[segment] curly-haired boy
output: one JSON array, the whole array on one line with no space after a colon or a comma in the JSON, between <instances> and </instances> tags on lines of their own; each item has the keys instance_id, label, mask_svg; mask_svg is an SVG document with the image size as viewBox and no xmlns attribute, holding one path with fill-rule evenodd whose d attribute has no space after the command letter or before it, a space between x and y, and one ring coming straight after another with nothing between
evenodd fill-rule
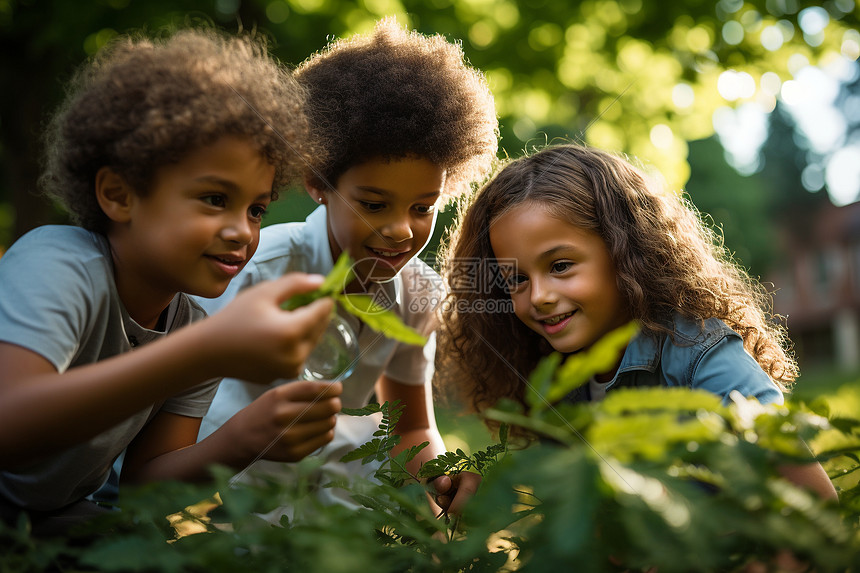
<instances>
[{"instance_id":1,"label":"curly-haired boy","mask_svg":"<svg viewBox=\"0 0 860 573\"><path fill-rule=\"evenodd\" d=\"M238 376L261 383L295 375L324 327L332 302L323 300L288 314L279 305L292 294L318 287L321 277L293 275L257 287L209 320L189 295L217 297L257 250L262 214L293 171L307 157L303 91L257 40L204 30L185 30L161 38L121 37L78 71L46 134L47 158L42 183L81 226L42 226L19 239L0 260L0 486L0 518L13 524L25 512L36 534L54 534L103 510L87 498L103 485L116 458L126 449L122 481L135 482L163 479L205 479L212 462L241 468L265 450L271 460L297 460L331 440L340 386L306 383L272 390L238 414L205 441L195 444L200 423L222 376Z\"/></svg>"},{"instance_id":2,"label":"curly-haired boy","mask_svg":"<svg viewBox=\"0 0 860 573\"><path fill-rule=\"evenodd\" d=\"M277 224L263 229L259 252L223 295L206 308L212 311L250 285L295 270L325 274L341 253L348 252L355 261L356 278L345 291L370 293L377 301L387 301L404 322L425 334L434 331L434 306L442 297L438 274L416 257L432 236L438 208L486 176L496 159L498 128L493 97L482 74L467 64L460 46L442 37L404 30L393 19L384 19L370 33L337 40L298 66L295 77L308 93L308 112L313 136L326 154L306 170L305 185L309 195L321 205L302 223ZM352 374L344 382L343 405L362 408L374 394L378 402L400 400L405 407L397 427L401 448L430 443L410 464L412 469L446 450L436 427L429 387L428 356L432 359L433 343L424 348L400 344L370 330L351 315L342 315L358 334L360 358ZM224 380L201 432L213 429L260 391L238 380ZM335 441L319 455L334 461L370 436L376 426L365 418L338 417ZM362 470L332 461L323 466L322 474L351 475ZM281 475L291 474L288 465L255 464L258 470ZM331 502L336 490L322 488L320 496ZM439 482L436 490L447 490L451 484ZM456 513L459 502L449 508Z\"/></svg>"}]
</instances>

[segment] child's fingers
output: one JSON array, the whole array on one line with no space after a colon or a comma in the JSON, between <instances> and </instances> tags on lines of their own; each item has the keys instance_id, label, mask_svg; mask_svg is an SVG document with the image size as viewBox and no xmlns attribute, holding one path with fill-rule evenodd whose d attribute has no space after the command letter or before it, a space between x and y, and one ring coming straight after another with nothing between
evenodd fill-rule
<instances>
[{"instance_id":1,"label":"child's fingers","mask_svg":"<svg viewBox=\"0 0 860 573\"><path fill-rule=\"evenodd\" d=\"M474 496L483 478L478 474L471 472L464 471L456 476L454 485L456 489L456 493L448 506L448 513L451 515L460 515L465 505L470 498Z\"/></svg>"},{"instance_id":2,"label":"child's fingers","mask_svg":"<svg viewBox=\"0 0 860 573\"><path fill-rule=\"evenodd\" d=\"M432 479L431 483L435 490L437 495L445 494L449 492L453 485L453 482L450 476L445 475L441 475Z\"/></svg>"},{"instance_id":3,"label":"child's fingers","mask_svg":"<svg viewBox=\"0 0 860 573\"><path fill-rule=\"evenodd\" d=\"M448 513L452 500L450 496L442 494L434 496L434 500L437 505L443 510Z\"/></svg>"},{"instance_id":4,"label":"child's fingers","mask_svg":"<svg viewBox=\"0 0 860 573\"><path fill-rule=\"evenodd\" d=\"M306 332L311 340L316 341L325 329L334 306L334 301L328 297L324 297L309 304L297 308L290 312L289 319L294 328L301 332ZM281 305L294 295L311 291L319 287L325 278L320 275L316 275L300 273L289 273L272 282L272 289L275 294L277 303Z\"/></svg>"},{"instance_id":5,"label":"child's fingers","mask_svg":"<svg viewBox=\"0 0 860 573\"><path fill-rule=\"evenodd\" d=\"M294 295L309 292L321 286L324 280L323 275L314 274L310 274L294 272L295 273L288 273L283 276L271 281L270 287L275 294L276 301L280 304L285 302Z\"/></svg>"},{"instance_id":6,"label":"child's fingers","mask_svg":"<svg viewBox=\"0 0 860 573\"><path fill-rule=\"evenodd\" d=\"M300 380L279 386L274 390L284 399L295 401L310 401L338 397L343 393L343 386L342 382L325 382Z\"/></svg>"},{"instance_id":7,"label":"child's fingers","mask_svg":"<svg viewBox=\"0 0 860 573\"><path fill-rule=\"evenodd\" d=\"M331 440L334 434L336 418L333 416L324 419L304 422L296 425L291 428L289 432L284 435L282 441L296 445L300 445L306 442L314 441L321 437L325 437L327 442Z\"/></svg>"},{"instance_id":8,"label":"child's fingers","mask_svg":"<svg viewBox=\"0 0 860 573\"><path fill-rule=\"evenodd\" d=\"M290 312L289 320L291 325L299 331L303 332L307 332L309 339L316 342L322 334L327 326L334 307L334 302L331 298L327 297L315 301L307 305L298 308Z\"/></svg>"},{"instance_id":9,"label":"child's fingers","mask_svg":"<svg viewBox=\"0 0 860 573\"><path fill-rule=\"evenodd\" d=\"M280 450L286 457L288 461L298 461L329 443L333 440L335 433L336 417L332 415L321 419L310 421L303 419L297 423L293 422L288 426L288 430L280 436Z\"/></svg>"},{"instance_id":10,"label":"child's fingers","mask_svg":"<svg viewBox=\"0 0 860 573\"><path fill-rule=\"evenodd\" d=\"M275 397L279 402L276 412L277 417L283 424L297 419L301 423L331 418L333 426L334 415L341 411L340 394L342 390L342 383L294 382L276 388ZM289 388L294 385L297 388Z\"/></svg>"},{"instance_id":11,"label":"child's fingers","mask_svg":"<svg viewBox=\"0 0 860 573\"><path fill-rule=\"evenodd\" d=\"M341 410L341 402L339 398L330 398L326 399L322 399L312 402L297 402L293 401L282 403L278 408L276 412L276 418L282 423L288 423L294 420L301 422L313 421L323 419L334 419L335 415Z\"/></svg>"},{"instance_id":12,"label":"child's fingers","mask_svg":"<svg viewBox=\"0 0 860 573\"><path fill-rule=\"evenodd\" d=\"M318 450L332 441L334 436L334 430L323 434L318 434L305 439L299 444L295 445L292 449L296 461L300 460Z\"/></svg>"}]
</instances>

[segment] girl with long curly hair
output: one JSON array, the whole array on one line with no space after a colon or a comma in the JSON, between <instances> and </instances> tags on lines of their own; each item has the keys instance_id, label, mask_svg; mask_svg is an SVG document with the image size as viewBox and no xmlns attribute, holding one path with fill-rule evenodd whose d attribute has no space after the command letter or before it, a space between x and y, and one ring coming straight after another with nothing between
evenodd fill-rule
<instances>
[{"instance_id":1,"label":"girl with long curly hair","mask_svg":"<svg viewBox=\"0 0 860 573\"><path fill-rule=\"evenodd\" d=\"M625 387L654 386L702 388L727 399L732 390L765 403L782 403L784 393L797 375L797 367L788 350L785 331L769 312L767 291L734 262L717 234L705 225L691 202L656 185L656 180L617 155L578 145L557 145L510 162L472 199L453 235L443 272L450 290L442 311L439 380L450 382L478 413L505 397L524 404L525 379L542 357L556 351L566 355L586 350L607 333L635 319L641 328L609 370L599 373L567 399L575 401L599 400L609 391ZM819 464L788 469L796 479L829 496L836 493Z\"/></svg>"}]
</instances>

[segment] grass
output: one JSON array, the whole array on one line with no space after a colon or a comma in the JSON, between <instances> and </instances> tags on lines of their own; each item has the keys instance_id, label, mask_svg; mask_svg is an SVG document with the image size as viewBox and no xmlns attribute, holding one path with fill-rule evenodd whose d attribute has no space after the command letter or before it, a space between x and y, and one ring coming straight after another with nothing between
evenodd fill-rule
<instances>
[{"instance_id":1,"label":"grass","mask_svg":"<svg viewBox=\"0 0 860 573\"><path fill-rule=\"evenodd\" d=\"M849 371L834 368L816 367L818 368L801 369L802 373L795 384L792 394L804 399L810 399L822 395L832 394L847 386L860 388L860 369Z\"/></svg>"}]
</instances>

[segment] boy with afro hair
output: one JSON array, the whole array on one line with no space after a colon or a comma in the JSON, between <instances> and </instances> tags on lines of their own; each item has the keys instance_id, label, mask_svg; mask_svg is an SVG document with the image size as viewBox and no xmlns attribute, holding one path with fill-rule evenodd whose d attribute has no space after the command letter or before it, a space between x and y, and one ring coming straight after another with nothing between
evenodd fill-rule
<instances>
[{"instance_id":1,"label":"boy with afro hair","mask_svg":"<svg viewBox=\"0 0 860 573\"><path fill-rule=\"evenodd\" d=\"M354 260L355 279L344 288L347 293L363 292L384 303L408 325L428 336L435 330L434 307L442 298L441 281L435 271L417 257L432 236L438 209L486 177L495 162L498 143L498 126L493 97L482 74L465 62L461 47L439 35L432 36L404 30L392 19L383 19L367 34L336 40L298 66L294 76L307 92L311 134L324 153L324 159L308 164L304 178L307 192L320 206L303 222L264 227L259 252L220 298L205 304L211 313L249 286L294 270L325 274L343 252ZM401 344L369 329L351 314L340 315L358 334L360 356L353 372L344 381L343 406L360 409L374 397L379 402L400 400L404 408L395 432L402 437L397 451L426 442L430 443L408 466L413 472L424 462L446 451L435 423L430 384L435 346L433 336L425 347ZM370 439L378 419L338 416L334 441L318 454L328 461L322 466L319 479L347 478L370 470L356 462L338 463L343 454ZM211 431L260 392L260 388L238 380L224 380L200 434ZM473 473L460 484L445 478L435 480L439 505L454 514L477 484ZM255 463L251 469L292 480L293 470L289 464ZM323 503L351 503L339 497L337 488L321 488L318 494ZM274 521L291 508L278 508L271 516Z\"/></svg>"},{"instance_id":2,"label":"boy with afro hair","mask_svg":"<svg viewBox=\"0 0 860 573\"><path fill-rule=\"evenodd\" d=\"M47 132L47 162L41 183L47 192L59 200L80 226L44 225L18 239L0 261L0 519L14 525L24 514L36 535L56 535L107 510L91 498L107 480L115 460L125 451L121 481L135 483L165 479L206 480L211 463L241 469L265 450L268 460L297 461L332 439L340 385L305 382L268 391L201 443L196 443L200 424L222 376L238 376L260 384L296 375L325 326L333 303L324 299L290 313L280 309L290 295L318 288L323 277L296 274L263 284L234 301L216 317L209 318L189 296L218 297L256 251L263 212L309 150L302 89L256 39L199 28L154 39L132 36L118 38L78 71Z\"/></svg>"}]
</instances>

